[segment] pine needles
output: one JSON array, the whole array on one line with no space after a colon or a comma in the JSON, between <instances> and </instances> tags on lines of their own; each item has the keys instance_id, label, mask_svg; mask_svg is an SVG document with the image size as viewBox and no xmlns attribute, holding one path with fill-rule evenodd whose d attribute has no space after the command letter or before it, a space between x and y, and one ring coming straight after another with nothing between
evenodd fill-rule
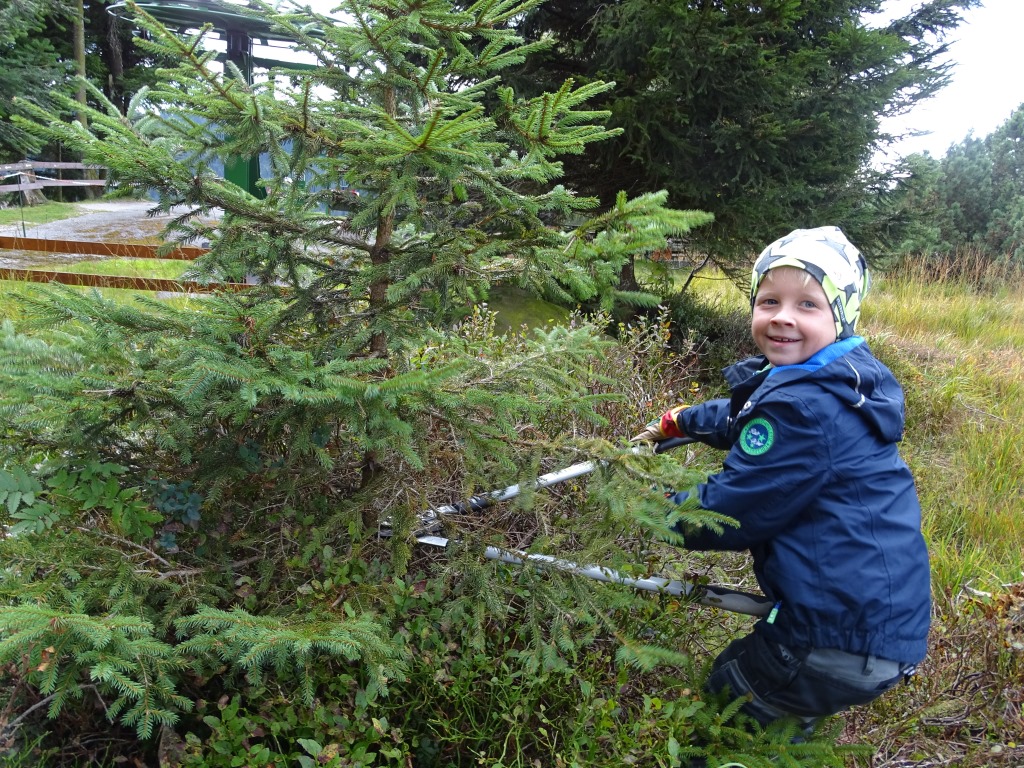
<instances>
[{"instance_id":1,"label":"pine needles","mask_svg":"<svg viewBox=\"0 0 1024 768\"><path fill-rule=\"evenodd\" d=\"M686 666L687 654L667 640L638 641L639 625L658 623L658 602L551 570L510 569L479 557L489 543L600 563L630 573L662 565L676 526L728 525L710 512L669 506L660 484L689 488L700 468L660 457L630 455L608 429L609 415L646 409L621 397L622 382L641 373L670 380L683 372L668 357L660 324L608 336L609 315L575 315L567 326L501 333L483 303L493 286L512 285L573 307L657 306L657 296L620 290L619 275L632 258L709 221L705 213L667 210L663 193L620 199L606 212L558 184L559 157L612 134L587 104L607 83L568 84L529 101L498 85L498 72L530 51L506 23L535 2L417 3L348 1L345 19L240 7L290 32L319 68L282 68L249 83L240 68L216 64L202 33L185 39L139 11L148 47L171 62L158 86L137 95L125 116L93 88L89 132L27 105L25 127L109 168L115 188L152 192L157 211L182 207L165 234L170 241L209 240L211 250L185 277L209 282L249 279L252 289L174 305L158 300L110 301L95 293L46 287L24 300L21 321L0 327L0 443L5 467L0 489L18 530L0 541L7 572L0 580L0 657L59 714L94 718L83 697L96 693L109 720L134 729L141 741L180 728L213 766L221 749L284 762L324 755L330 744L408 764L468 765L489 752L510 764L564 751L566 764L604 764L670 744L661 728L729 731L732 713L681 705L651 727L637 721L646 703L628 684L633 675ZM503 509L444 518L445 532L458 541L443 561L412 546L422 509L529 478L583 455L608 467L583 483L548 494L525 493ZM259 186L242 190L213 170L260 156ZM224 697L219 716L191 708ZM627 345L639 341L651 354L634 359ZM576 690L595 711L577 712ZM249 723L268 724L259 744ZM670 685L665 699L686 699Z\"/></svg>"}]
</instances>

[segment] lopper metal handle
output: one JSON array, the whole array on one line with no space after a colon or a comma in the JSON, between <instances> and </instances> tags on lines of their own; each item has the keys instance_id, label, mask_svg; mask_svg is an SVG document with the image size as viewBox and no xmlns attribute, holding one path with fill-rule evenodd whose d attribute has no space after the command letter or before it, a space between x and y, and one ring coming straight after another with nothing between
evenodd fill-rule
<instances>
[{"instance_id":1,"label":"lopper metal handle","mask_svg":"<svg viewBox=\"0 0 1024 768\"><path fill-rule=\"evenodd\" d=\"M767 597L715 585L703 585L656 576L637 578L625 576L609 568L598 565L582 566L563 559L547 555L526 553L489 546L484 553L485 558L516 565L533 564L555 568L600 581L625 585L642 591L659 592L691 599L700 604L752 616L764 616L770 613L773 604ZM425 510L420 516L423 526L416 538L419 543L444 548L448 545L449 539L431 534L440 526L440 518L446 514L461 514L481 510L501 501L513 498L521 493L521 485L515 484L507 488L476 496L464 502ZM544 488L593 472L599 463L588 461L537 477L533 488ZM679 446L696 442L693 438L668 438L654 443L654 453L661 453ZM632 447L633 454L649 449L644 444Z\"/></svg>"},{"instance_id":2,"label":"lopper metal handle","mask_svg":"<svg viewBox=\"0 0 1024 768\"><path fill-rule=\"evenodd\" d=\"M612 569L598 565L582 566L564 559L542 554L533 554L490 546L484 550L484 558L514 565L536 564L541 567L551 567L598 581L624 585L642 591L661 593L688 598L700 604L738 613L759 617L768 615L773 605L772 601L764 596L715 585L706 585L654 576L636 578L623 575ZM436 536L422 536L417 538L418 543L445 548L450 539Z\"/></svg>"},{"instance_id":3,"label":"lopper metal handle","mask_svg":"<svg viewBox=\"0 0 1024 768\"><path fill-rule=\"evenodd\" d=\"M482 510L493 505L516 497L522 493L522 487L518 483L505 488L474 496L462 502L424 510L419 517L423 524L418 533L426 533L436 531L440 526L440 518L447 514L465 514ZM533 483L533 489L545 488L594 472L601 462L587 461L539 476ZM654 443L653 452L659 454L680 446L697 442L694 438L683 437L666 439ZM643 443L632 447L631 452L636 454L649 449Z\"/></svg>"}]
</instances>

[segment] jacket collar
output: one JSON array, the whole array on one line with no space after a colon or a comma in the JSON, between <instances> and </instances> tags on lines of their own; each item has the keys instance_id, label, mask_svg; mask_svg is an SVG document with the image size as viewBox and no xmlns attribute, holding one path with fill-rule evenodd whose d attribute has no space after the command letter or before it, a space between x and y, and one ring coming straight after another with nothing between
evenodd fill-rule
<instances>
[{"instance_id":1,"label":"jacket collar","mask_svg":"<svg viewBox=\"0 0 1024 768\"><path fill-rule=\"evenodd\" d=\"M864 338L859 336L854 336L834 342L820 350L803 363L772 367L767 375L771 377L787 371L797 371L814 372L827 365L846 354L864 342Z\"/></svg>"},{"instance_id":2,"label":"jacket collar","mask_svg":"<svg viewBox=\"0 0 1024 768\"><path fill-rule=\"evenodd\" d=\"M833 362L864 342L864 337L855 336L830 344L802 363L773 367L763 355L755 356L731 365L723 370L723 375L730 388L735 388L758 374L763 373L770 377L787 372L813 372Z\"/></svg>"}]
</instances>

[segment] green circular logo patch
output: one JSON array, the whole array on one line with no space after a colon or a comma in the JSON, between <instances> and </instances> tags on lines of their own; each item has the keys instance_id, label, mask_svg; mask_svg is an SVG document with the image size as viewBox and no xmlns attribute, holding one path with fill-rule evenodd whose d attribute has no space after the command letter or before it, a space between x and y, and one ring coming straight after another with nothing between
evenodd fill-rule
<instances>
[{"instance_id":1,"label":"green circular logo patch","mask_svg":"<svg viewBox=\"0 0 1024 768\"><path fill-rule=\"evenodd\" d=\"M772 446L774 442L774 429L770 422L763 418L755 418L746 424L739 435L739 443L742 450L749 455L758 456L767 452Z\"/></svg>"}]
</instances>

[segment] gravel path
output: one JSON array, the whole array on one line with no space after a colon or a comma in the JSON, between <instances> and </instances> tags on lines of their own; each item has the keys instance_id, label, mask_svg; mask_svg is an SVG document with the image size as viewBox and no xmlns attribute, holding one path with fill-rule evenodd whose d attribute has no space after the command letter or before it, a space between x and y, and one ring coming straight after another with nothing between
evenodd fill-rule
<instances>
[{"instance_id":1,"label":"gravel path","mask_svg":"<svg viewBox=\"0 0 1024 768\"><path fill-rule=\"evenodd\" d=\"M163 228L179 211L150 215L154 203L147 201L91 201L76 204L82 215L43 224L19 223L0 226L0 235L43 239L112 242L147 242L156 243ZM21 251L0 251L0 267L23 268L34 266L54 265L87 259L96 259L96 256L80 256L72 254L43 254Z\"/></svg>"},{"instance_id":2,"label":"gravel path","mask_svg":"<svg viewBox=\"0 0 1024 768\"><path fill-rule=\"evenodd\" d=\"M23 236L33 238L79 240L96 240L115 239L125 242L155 236L171 217L165 214L151 218L147 213L153 209L153 203L145 201L94 201L75 204L82 214L74 217L42 224L25 223L24 228L21 223L0 226L0 234L11 236Z\"/></svg>"}]
</instances>

